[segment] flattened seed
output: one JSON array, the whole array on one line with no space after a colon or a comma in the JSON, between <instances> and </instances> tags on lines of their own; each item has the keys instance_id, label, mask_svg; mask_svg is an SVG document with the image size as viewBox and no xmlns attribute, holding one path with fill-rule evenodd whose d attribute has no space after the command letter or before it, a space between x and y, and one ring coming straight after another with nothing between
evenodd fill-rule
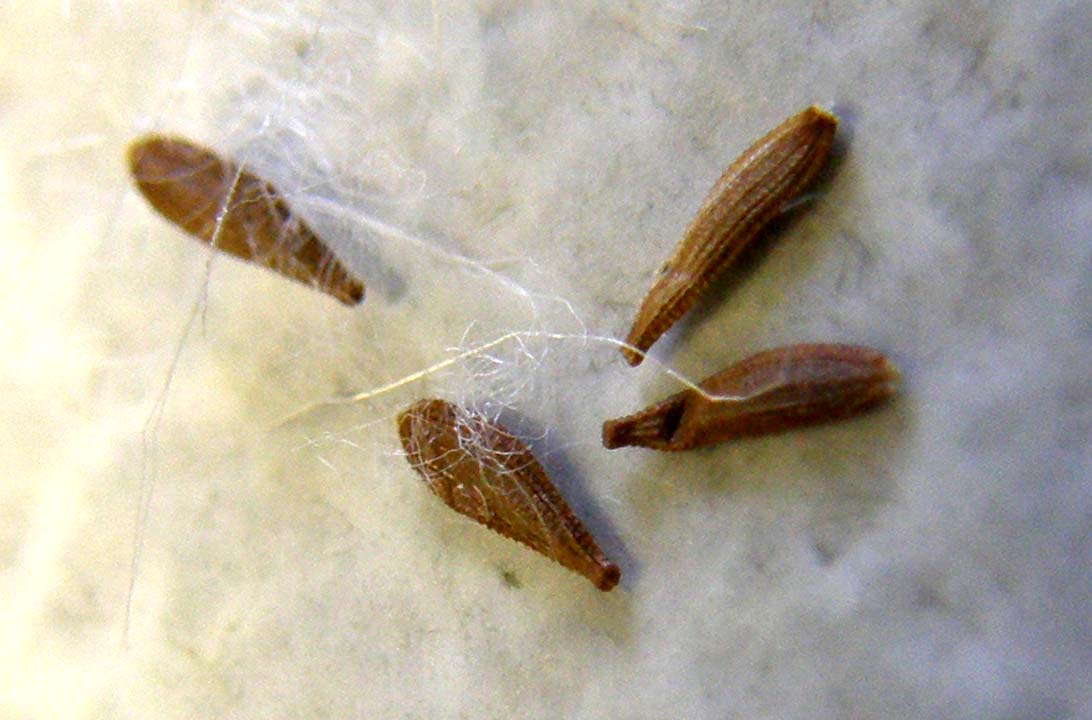
<instances>
[{"instance_id":1,"label":"flattened seed","mask_svg":"<svg viewBox=\"0 0 1092 720\"><path fill-rule=\"evenodd\" d=\"M427 399L416 402L398 416L399 434L410 464L422 477L431 491L452 508L503 535L520 542L587 578L600 590L609 591L618 583L621 574L618 566L606 558L589 531L573 513L528 448L504 428L443 400Z\"/></svg>"},{"instance_id":2,"label":"flattened seed","mask_svg":"<svg viewBox=\"0 0 1092 720\"><path fill-rule=\"evenodd\" d=\"M718 278L756 237L767 223L785 209L816 177L828 158L838 122L835 116L813 105L786 120L755 143L728 168L708 194L672 255L661 268L651 289L644 300L625 341L644 352L695 304L700 295ZM638 365L644 356L628 348L621 350L630 365Z\"/></svg>"},{"instance_id":3,"label":"flattened seed","mask_svg":"<svg viewBox=\"0 0 1092 720\"><path fill-rule=\"evenodd\" d=\"M881 353L865 347L831 344L803 344L759 353L703 381L699 386L706 393L731 399L711 400L692 390L686 390L633 415L606 421L603 426L603 443L605 447L641 446L666 451L679 451L748 436L760 435L852 416L877 405L895 392L900 378L898 371Z\"/></svg>"},{"instance_id":4,"label":"flattened seed","mask_svg":"<svg viewBox=\"0 0 1092 720\"><path fill-rule=\"evenodd\" d=\"M197 239L244 260L321 290L347 305L357 305L364 297L364 283L352 275L300 217L294 214L272 185L210 151L182 138L150 135L133 142L128 151L130 172L141 193L161 215Z\"/></svg>"}]
</instances>

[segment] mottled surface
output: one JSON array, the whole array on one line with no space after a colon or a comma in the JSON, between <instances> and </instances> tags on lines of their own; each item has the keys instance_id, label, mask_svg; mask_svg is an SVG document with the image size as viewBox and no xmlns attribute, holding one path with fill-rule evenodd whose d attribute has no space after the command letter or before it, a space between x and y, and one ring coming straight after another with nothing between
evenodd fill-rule
<instances>
[{"instance_id":1,"label":"mottled surface","mask_svg":"<svg viewBox=\"0 0 1092 720\"><path fill-rule=\"evenodd\" d=\"M503 718L1080 718L1092 716L1092 369L1092 10L1087 2L670 2L552 3L303 2L20 3L0 9L0 456L0 716L18 718ZM816 102L842 118L832 166L805 205L787 215L651 353L695 380L763 348L818 340L878 347L903 371L904 393L885 409L845 423L684 453L601 449L600 423L680 390L653 361L631 369L604 337L623 337L647 288L712 183L743 148L789 114ZM500 417L527 442L624 577L611 593L451 512L428 493L401 455L394 417L418 397L442 397ZM239 262L223 262L155 216L129 185L124 149L145 132L181 133L237 159L271 182L369 288L357 309ZM278 428L280 419L312 402L375 389L515 329L554 334L518 337L351 407L320 408ZM143 492L150 495L127 640L123 642L135 523Z\"/></svg>"}]
</instances>

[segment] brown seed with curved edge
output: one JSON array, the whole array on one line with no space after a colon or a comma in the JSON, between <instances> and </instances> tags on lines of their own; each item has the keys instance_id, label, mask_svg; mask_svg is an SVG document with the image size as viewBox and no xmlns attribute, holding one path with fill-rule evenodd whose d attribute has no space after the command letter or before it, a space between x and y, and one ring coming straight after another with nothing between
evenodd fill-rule
<instances>
[{"instance_id":1,"label":"brown seed with curved edge","mask_svg":"<svg viewBox=\"0 0 1092 720\"><path fill-rule=\"evenodd\" d=\"M607 559L589 532L569 508L528 448L504 428L476 414L439 399L425 399L415 403L398 416L399 434L410 464L423 478L431 491L452 508L503 535L524 544L587 578L600 590L609 591L618 583L621 573L617 565Z\"/></svg>"},{"instance_id":2,"label":"brown seed with curved edge","mask_svg":"<svg viewBox=\"0 0 1092 720\"><path fill-rule=\"evenodd\" d=\"M816 177L829 156L838 122L834 115L813 105L786 120L751 146L727 169L708 194L672 255L661 268L635 319L626 341L642 352L621 348L630 365L639 365L645 351L697 302L698 298L730 265L757 236L765 225L785 209Z\"/></svg>"},{"instance_id":3,"label":"brown seed with curved edge","mask_svg":"<svg viewBox=\"0 0 1092 720\"><path fill-rule=\"evenodd\" d=\"M866 347L832 344L802 344L759 353L703 381L699 386L706 394L726 398L711 400L690 388L636 414L606 421L603 426L603 443L605 447L641 446L666 451L679 451L748 436L760 435L853 416L878 404L895 393L900 377L899 372L881 353Z\"/></svg>"},{"instance_id":4,"label":"brown seed with curved edge","mask_svg":"<svg viewBox=\"0 0 1092 720\"><path fill-rule=\"evenodd\" d=\"M130 172L140 191L159 213L194 237L232 255L323 291L347 305L357 305L364 297L364 283L352 275L300 217L294 214L272 185L211 151L179 137L150 135L133 142L128 151Z\"/></svg>"}]
</instances>

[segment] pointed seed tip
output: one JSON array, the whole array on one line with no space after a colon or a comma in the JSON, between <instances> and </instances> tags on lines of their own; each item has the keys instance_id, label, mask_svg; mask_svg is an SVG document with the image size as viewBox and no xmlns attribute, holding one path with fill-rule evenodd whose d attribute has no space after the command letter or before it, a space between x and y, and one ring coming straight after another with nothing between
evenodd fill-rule
<instances>
[{"instance_id":1,"label":"pointed seed tip","mask_svg":"<svg viewBox=\"0 0 1092 720\"><path fill-rule=\"evenodd\" d=\"M837 126L839 122L838 116L831 111L817 105L813 104L803 112L813 117L818 121L828 123Z\"/></svg>"},{"instance_id":2,"label":"pointed seed tip","mask_svg":"<svg viewBox=\"0 0 1092 720\"><path fill-rule=\"evenodd\" d=\"M903 378L902 373L898 367L885 356L882 356L881 371L883 378L886 382L886 388L889 395L895 394L901 386L903 382Z\"/></svg>"},{"instance_id":3,"label":"pointed seed tip","mask_svg":"<svg viewBox=\"0 0 1092 720\"><path fill-rule=\"evenodd\" d=\"M641 364L644 356L643 355L628 348L622 348L621 351L626 361L631 367L635 367Z\"/></svg>"},{"instance_id":4,"label":"pointed seed tip","mask_svg":"<svg viewBox=\"0 0 1092 720\"><path fill-rule=\"evenodd\" d=\"M362 282L358 281L352 281L349 288L346 293L346 298L342 301L350 307L358 305L365 299L365 288Z\"/></svg>"},{"instance_id":5,"label":"pointed seed tip","mask_svg":"<svg viewBox=\"0 0 1092 720\"><path fill-rule=\"evenodd\" d=\"M595 584L598 589L604 592L609 592L619 583L621 576L621 571L618 565L610 561L605 561L602 565L602 570L599 574Z\"/></svg>"}]
</instances>

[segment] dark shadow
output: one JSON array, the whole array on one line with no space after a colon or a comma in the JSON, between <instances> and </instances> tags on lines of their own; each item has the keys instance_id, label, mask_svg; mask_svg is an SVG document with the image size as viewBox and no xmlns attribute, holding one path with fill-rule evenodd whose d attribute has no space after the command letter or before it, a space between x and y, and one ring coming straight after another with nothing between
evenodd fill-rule
<instances>
[{"instance_id":1,"label":"dark shadow","mask_svg":"<svg viewBox=\"0 0 1092 720\"><path fill-rule=\"evenodd\" d=\"M651 526L659 523L664 507L689 502L715 504L727 501L762 506L781 498L795 498L808 509L807 525L817 565L832 566L871 529L875 519L885 506L898 500L899 468L905 467L906 440L913 436L915 422L911 388L903 388L902 393L886 403L853 418L751 438L745 438L678 453L665 453L639 448L625 448L611 452L633 454L632 464L642 470L627 477L629 502ZM664 502L663 493L650 485L649 478L673 478L673 488L688 499Z\"/></svg>"},{"instance_id":2,"label":"dark shadow","mask_svg":"<svg viewBox=\"0 0 1092 720\"><path fill-rule=\"evenodd\" d=\"M314 213L308 221L324 239L342 262L358 277L363 278L365 285L365 304L369 294L376 293L392 304L404 297L407 285L405 278L396 269L386 262L377 246L370 242L373 233L360 230L347 221L332 219ZM345 202L332 187L318 186L308 190L311 194L320 197L330 204L340 204Z\"/></svg>"},{"instance_id":3,"label":"dark shadow","mask_svg":"<svg viewBox=\"0 0 1092 720\"><path fill-rule=\"evenodd\" d=\"M751 278L777 245L790 234L794 227L806 213L813 212L829 192L831 185L846 161L856 119L856 111L850 106L835 109L841 120L828 161L811 186L765 226L753 242L744 249L731 265L701 296L693 308L657 342L660 358L671 358L674 354L676 345L696 327L704 323Z\"/></svg>"},{"instance_id":4,"label":"dark shadow","mask_svg":"<svg viewBox=\"0 0 1092 720\"><path fill-rule=\"evenodd\" d=\"M817 179L815 189L825 189L831 178L837 175L845 160L852 145L859 119L859 110L853 103L836 103L831 110L839 119L839 127L834 139L834 143L828 163Z\"/></svg>"},{"instance_id":5,"label":"dark shadow","mask_svg":"<svg viewBox=\"0 0 1092 720\"><path fill-rule=\"evenodd\" d=\"M320 211L307 211L305 219L345 266L365 282L365 304L370 293L377 293L392 304L399 301L406 292L407 282L400 272L385 260L382 253L383 244L374 242L375 234L346 219L331 216ZM325 204L359 209L358 200L341 192L329 180L307 186L306 195L320 199ZM322 174L319 168L309 164L304 166L304 170L310 177ZM310 210L303 203L299 203L304 210Z\"/></svg>"},{"instance_id":6,"label":"dark shadow","mask_svg":"<svg viewBox=\"0 0 1092 720\"><path fill-rule=\"evenodd\" d=\"M614 526L588 491L585 483L568 453L560 447L558 442L545 435L543 428L520 414L507 410L500 415L500 423L511 432L525 441L544 468L559 492L591 533L607 557L622 569L620 587L631 590L640 572L640 568L636 560L626 548Z\"/></svg>"},{"instance_id":7,"label":"dark shadow","mask_svg":"<svg viewBox=\"0 0 1092 720\"><path fill-rule=\"evenodd\" d=\"M767 446L762 450L773 453L790 450L807 476L820 479L822 486L805 488L819 491L830 498L842 498L860 500L867 504L881 505L893 499L897 485L894 477L885 471L887 467L898 465L891 460L902 454L903 441L913 433L912 405L903 394L853 417L792 429L755 438ZM750 439L739 439L732 444L743 447ZM795 481L790 478L785 487L786 491Z\"/></svg>"},{"instance_id":8,"label":"dark shadow","mask_svg":"<svg viewBox=\"0 0 1092 720\"><path fill-rule=\"evenodd\" d=\"M403 297L406 291L406 281L400 273L385 262L379 253L375 251L370 244L358 240L351 245L351 250L346 253L355 267L376 290L380 294L390 303L395 303Z\"/></svg>"},{"instance_id":9,"label":"dark shadow","mask_svg":"<svg viewBox=\"0 0 1092 720\"><path fill-rule=\"evenodd\" d=\"M914 406L904 394L883 405L852 419L785 433L785 438L796 435L802 473L815 487L801 487L798 491L814 498L814 507L808 524L817 563L826 566L835 564L861 537L869 532L878 513L898 497L898 469L904 465L905 442L914 432Z\"/></svg>"},{"instance_id":10,"label":"dark shadow","mask_svg":"<svg viewBox=\"0 0 1092 720\"><path fill-rule=\"evenodd\" d=\"M701 296L695 305L665 336L666 342L662 340L664 357L668 357L666 351L674 352L674 345L690 333L693 328L703 324L739 291L767 259L776 245L788 234L796 223L814 203L816 196L810 194L808 199L797 202L769 223L752 243L744 249L732 264Z\"/></svg>"}]
</instances>

